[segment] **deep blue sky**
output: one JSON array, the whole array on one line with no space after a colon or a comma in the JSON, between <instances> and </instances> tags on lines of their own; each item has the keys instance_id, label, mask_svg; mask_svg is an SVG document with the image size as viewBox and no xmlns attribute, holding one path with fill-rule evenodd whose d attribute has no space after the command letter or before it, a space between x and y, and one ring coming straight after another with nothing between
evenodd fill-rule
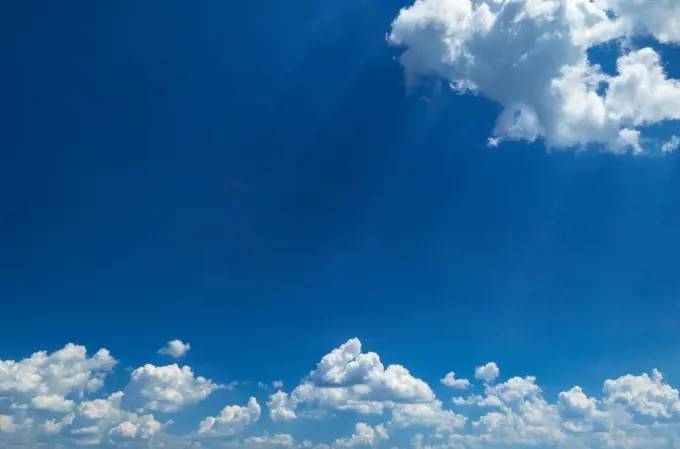
<instances>
[{"instance_id":1,"label":"deep blue sky","mask_svg":"<svg viewBox=\"0 0 680 449\"><path fill-rule=\"evenodd\" d=\"M493 359L507 372L538 375L547 387L579 383L599 388L603 377L660 367L670 379L680 379L675 349L680 341L678 256L680 249L680 174L677 155L644 158L567 152L547 153L541 144L511 143L494 149L485 146L499 108L485 99L444 92L428 101L406 92L396 50L385 45L385 34L404 1L327 1L265 2L34 2L8 2L0 15L0 152L0 297L2 301L0 340L4 358L21 357L39 349L56 350L68 341L109 349L134 367L171 337L191 341L194 360L204 375L217 378L268 380L270 366L278 370L270 376L295 383L322 354L353 336L391 362L402 363L419 376L435 379L454 367L471 367ZM680 73L680 58L666 63L670 74Z\"/></svg>"}]
</instances>

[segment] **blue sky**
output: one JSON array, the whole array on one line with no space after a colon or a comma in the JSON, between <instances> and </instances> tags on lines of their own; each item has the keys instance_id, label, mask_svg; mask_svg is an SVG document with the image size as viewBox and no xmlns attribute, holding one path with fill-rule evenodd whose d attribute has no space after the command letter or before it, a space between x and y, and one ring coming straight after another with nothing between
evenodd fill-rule
<instances>
[{"instance_id":1,"label":"blue sky","mask_svg":"<svg viewBox=\"0 0 680 449\"><path fill-rule=\"evenodd\" d=\"M561 112L563 106L524 90L545 67L529 56L528 72L504 72L491 64L493 76L442 58L437 24L454 28L442 2L424 0L428 13L399 14L411 1L302 1L290 3L268 2L18 2L5 6L1 22L0 189L0 295L3 299L0 358L5 368L41 350L51 353L73 342L89 352L53 363L105 381L95 392L46 380L27 400L0 379L0 414L0 441L70 447L78 439L79 405L73 405L75 421L46 436L42 421L70 416L64 412L11 409L42 394L80 403L124 391L121 410L135 414L100 425L100 447L118 447L126 421L136 426L149 411L158 422L175 421L148 438L138 429L133 444L196 447L323 444L416 447L419 433L424 445L474 444L442 431L441 413L465 414L472 423L489 410L452 404L452 397L502 396L500 385L513 376L535 376L544 393L525 393L562 411L559 394L579 385L603 413L615 414L602 382L629 374L656 384L651 370L658 368L671 386L680 384L679 343L680 176L677 153L659 149L680 133L680 112L661 100L680 96L680 51L670 21L679 11L671 2L658 1L639 22L586 48L593 64L600 63L614 93L617 61L650 47L661 59L669 87L661 93L620 82L638 97L608 95L606 122L597 129ZM409 370L408 386L423 382L441 402L435 425L398 425L395 401L431 404L432 397L355 373L353 363L335 366L348 377L338 380L317 365L323 356L356 337L364 353L378 353L384 367L397 364ZM154 386L156 370L176 362L193 370L176 411L155 410L143 386ZM335 402L305 397L296 387L309 384L322 391L336 382L336 388L366 384L374 393L353 399L385 403L384 413L364 413ZM641 389L648 401L628 400L631 416L672 421L680 411L677 389ZM199 422L229 406L245 407L252 395L262 412L240 409L245 424L226 423L215 435L198 435ZM267 401L278 388L256 384L282 380L295 419L272 419ZM479 61L498 61L496 38L461 36ZM156 350L174 338L190 343L191 349L176 360ZM624 25L637 13L630 0L608 1ZM475 384L464 392L439 383L450 370ZM475 369L492 361L501 369L499 379L475 379ZM447 88L447 83L466 78L478 85L475 95ZM647 414L640 404L654 403L662 395L669 413ZM504 110L529 119L504 127L498 118ZM621 143L620 129L642 129L642 139ZM219 385L202 397L194 374ZM87 361L103 347L117 363ZM288 434L295 442L246 440ZM382 372L370 355L364 365L368 373ZM533 441L533 446L554 447L558 439ZM629 106L635 116L610 119ZM372 432L373 439L335 441ZM579 443L596 448L601 441L594 437ZM508 405L502 416L520 412ZM416 60L398 59L407 50Z\"/></svg>"}]
</instances>

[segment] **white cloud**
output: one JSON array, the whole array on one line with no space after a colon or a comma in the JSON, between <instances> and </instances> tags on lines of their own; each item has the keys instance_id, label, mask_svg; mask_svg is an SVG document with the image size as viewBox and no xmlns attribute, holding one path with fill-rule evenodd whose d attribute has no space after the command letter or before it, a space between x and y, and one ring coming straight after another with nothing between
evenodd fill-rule
<instances>
[{"instance_id":1,"label":"white cloud","mask_svg":"<svg viewBox=\"0 0 680 449\"><path fill-rule=\"evenodd\" d=\"M98 420L111 415L118 407L123 396L123 392L117 392L104 399L97 399L89 401L83 401L78 406L78 413L87 418L93 420Z\"/></svg>"},{"instance_id":2,"label":"white cloud","mask_svg":"<svg viewBox=\"0 0 680 449\"><path fill-rule=\"evenodd\" d=\"M109 431L109 435L121 437L125 439L134 439L138 437L144 440L148 440L154 435L161 430L162 426L160 422L156 421L152 415L144 415L132 421L124 421L115 426Z\"/></svg>"},{"instance_id":3,"label":"white cloud","mask_svg":"<svg viewBox=\"0 0 680 449\"><path fill-rule=\"evenodd\" d=\"M312 383L319 386L337 387L344 386L369 385L371 390L366 393L381 396L391 399L431 401L434 396L429 386L424 382L411 376L407 369L400 365L389 365L386 369L382 364L378 355L372 352L362 353L361 342L354 337L322 358L315 370L311 372L309 377Z\"/></svg>"},{"instance_id":4,"label":"white cloud","mask_svg":"<svg viewBox=\"0 0 680 449\"><path fill-rule=\"evenodd\" d=\"M568 391L559 393L559 398L558 403L560 408L565 416L589 417L593 416L597 411L598 401L594 398L590 398L586 396L581 388L576 386Z\"/></svg>"},{"instance_id":5,"label":"white cloud","mask_svg":"<svg viewBox=\"0 0 680 449\"><path fill-rule=\"evenodd\" d=\"M349 340L323 357L317 366L301 384L291 392L287 408L293 411L300 404L346 411L353 411L365 414L381 414L383 410L397 403L428 403L435 400L435 396L428 384L410 374L408 370L400 365L390 365L385 367L377 354L373 352L363 353L361 342L355 338Z\"/></svg>"},{"instance_id":6,"label":"white cloud","mask_svg":"<svg viewBox=\"0 0 680 449\"><path fill-rule=\"evenodd\" d=\"M289 447L294 445L294 440L292 436L288 434L278 433L272 436L265 435L263 436L246 438L243 443L248 446L285 446Z\"/></svg>"},{"instance_id":7,"label":"white cloud","mask_svg":"<svg viewBox=\"0 0 680 449\"><path fill-rule=\"evenodd\" d=\"M110 395L105 399L98 399L82 402L77 406L75 420L71 422L75 428L71 430L72 434L78 436L75 442L79 445L97 445L109 437L115 440L124 439L140 439L149 440L165 426L159 422L150 414L142 415L124 410L121 407L125 393L120 391ZM165 424L169 425L171 421Z\"/></svg>"},{"instance_id":8,"label":"white cloud","mask_svg":"<svg viewBox=\"0 0 680 449\"><path fill-rule=\"evenodd\" d=\"M284 386L283 382L279 380L276 380L268 383L262 382L257 382L258 387L259 387L267 391L281 390Z\"/></svg>"},{"instance_id":9,"label":"white cloud","mask_svg":"<svg viewBox=\"0 0 680 449\"><path fill-rule=\"evenodd\" d=\"M135 438L137 433L137 426L133 423L129 421L124 421L110 430L110 435L115 436L120 436L124 438Z\"/></svg>"},{"instance_id":10,"label":"white cloud","mask_svg":"<svg viewBox=\"0 0 680 449\"><path fill-rule=\"evenodd\" d=\"M498 397L502 402L507 403L518 401L523 401L528 397L534 396L540 393L541 391L540 387L535 383L536 378L532 376L525 377L514 377L509 379L505 382L494 386L486 386L486 395L491 396Z\"/></svg>"},{"instance_id":11,"label":"white cloud","mask_svg":"<svg viewBox=\"0 0 680 449\"><path fill-rule=\"evenodd\" d=\"M503 108L488 143L494 147L504 140L523 139L532 141L542 137L548 147L576 147L596 143L615 153L630 151L641 152L640 131L650 124L680 119L680 82L666 77L659 56L652 48L628 49L622 44L615 75L607 75L588 59L588 50L599 45L642 34L651 34L664 43L680 43L680 8L675 0L518 0L501 2L496 0L417 0L409 7L402 9L392 24L389 42L406 48L400 59L410 82L416 82L419 77L433 75L447 80L457 91L478 93L500 104Z\"/></svg>"},{"instance_id":12,"label":"white cloud","mask_svg":"<svg viewBox=\"0 0 680 449\"><path fill-rule=\"evenodd\" d=\"M199 434L216 435L232 435L241 431L246 427L258 421L261 414L261 408L256 399L252 396L245 407L234 405L225 407L217 417L207 417L200 423L199 430Z\"/></svg>"},{"instance_id":13,"label":"white cloud","mask_svg":"<svg viewBox=\"0 0 680 449\"><path fill-rule=\"evenodd\" d=\"M8 415L0 414L0 432L7 433L12 433L21 427L14 422L14 417Z\"/></svg>"},{"instance_id":14,"label":"white cloud","mask_svg":"<svg viewBox=\"0 0 680 449\"><path fill-rule=\"evenodd\" d=\"M185 343L180 340L174 340L167 342L165 346L158 350L157 353L171 356L175 358L178 358L184 355L189 351L191 347L189 343Z\"/></svg>"},{"instance_id":15,"label":"white cloud","mask_svg":"<svg viewBox=\"0 0 680 449\"><path fill-rule=\"evenodd\" d=\"M337 439L334 444L335 447L344 448L359 446L372 446L378 443L379 441L388 439L388 433L382 424L377 425L375 428L365 423L360 422L355 425L355 433L349 438Z\"/></svg>"},{"instance_id":16,"label":"white cloud","mask_svg":"<svg viewBox=\"0 0 680 449\"><path fill-rule=\"evenodd\" d=\"M607 396L605 400L608 404L619 403L627 405L638 413L656 418L661 417L668 418L680 411L680 402L678 390L664 383L662 374L658 370L654 370L651 377L646 374L639 376L627 375L614 380L606 380L603 390Z\"/></svg>"},{"instance_id":17,"label":"white cloud","mask_svg":"<svg viewBox=\"0 0 680 449\"><path fill-rule=\"evenodd\" d=\"M451 432L464 426L467 420L464 415L457 414L452 411L442 409L442 404L439 400L432 403L424 404L398 404L393 408L390 425L399 428L403 428L411 426L418 426L433 427L440 431Z\"/></svg>"},{"instance_id":18,"label":"white cloud","mask_svg":"<svg viewBox=\"0 0 680 449\"><path fill-rule=\"evenodd\" d=\"M673 135L669 140L663 143L661 147L662 151L662 152L667 153L673 152L679 148L680 146L680 137Z\"/></svg>"},{"instance_id":19,"label":"white cloud","mask_svg":"<svg viewBox=\"0 0 680 449\"><path fill-rule=\"evenodd\" d=\"M42 395L32 398L31 403L32 407L38 410L51 411L61 413L66 413L72 411L75 405L74 400L67 400L61 396L57 395Z\"/></svg>"},{"instance_id":20,"label":"white cloud","mask_svg":"<svg viewBox=\"0 0 680 449\"><path fill-rule=\"evenodd\" d=\"M192 369L188 366L180 367L176 364L159 367L148 364L133 371L130 382L125 389L124 406L140 411L151 411L174 412L186 405L194 404L206 398L216 390L224 387L202 377L195 377Z\"/></svg>"},{"instance_id":21,"label":"white cloud","mask_svg":"<svg viewBox=\"0 0 680 449\"><path fill-rule=\"evenodd\" d=\"M270 396L266 405L268 406L270 418L274 421L287 421L295 419L297 417L295 411L293 410L294 406L291 402L288 394L282 391L278 391Z\"/></svg>"},{"instance_id":22,"label":"white cloud","mask_svg":"<svg viewBox=\"0 0 680 449\"><path fill-rule=\"evenodd\" d=\"M75 413L70 413L70 414L63 416L59 422L55 419L46 420L43 424L43 429L46 433L51 435L58 434L63 428L72 424L75 418Z\"/></svg>"},{"instance_id":23,"label":"white cloud","mask_svg":"<svg viewBox=\"0 0 680 449\"><path fill-rule=\"evenodd\" d=\"M449 372L445 377L440 380L443 385L454 388L461 389L467 389L470 385L469 380L465 379L455 379L455 372Z\"/></svg>"},{"instance_id":24,"label":"white cloud","mask_svg":"<svg viewBox=\"0 0 680 449\"><path fill-rule=\"evenodd\" d=\"M487 383L491 383L498 377L500 372L495 362L490 362L485 365L475 368L475 378L482 380Z\"/></svg>"},{"instance_id":25,"label":"white cloud","mask_svg":"<svg viewBox=\"0 0 680 449\"><path fill-rule=\"evenodd\" d=\"M37 352L28 358L19 361L7 360L0 360L0 398L9 396L29 399L41 396L46 397L65 397L72 393L86 391L95 391L102 386L104 377L113 369L117 362L106 349L101 349L91 357L87 357L86 347L69 343L63 348L50 354L44 351Z\"/></svg>"}]
</instances>

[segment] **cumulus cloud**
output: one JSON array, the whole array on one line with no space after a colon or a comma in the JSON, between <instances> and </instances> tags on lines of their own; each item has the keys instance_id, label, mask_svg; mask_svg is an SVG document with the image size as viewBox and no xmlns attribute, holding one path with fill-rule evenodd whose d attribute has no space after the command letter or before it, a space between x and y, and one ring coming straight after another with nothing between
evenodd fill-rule
<instances>
[{"instance_id":1,"label":"cumulus cloud","mask_svg":"<svg viewBox=\"0 0 680 449\"><path fill-rule=\"evenodd\" d=\"M450 410L443 410L441 401L435 401L427 404L397 404L392 411L391 426L402 428L413 426L435 427L439 432L451 432L464 426L468 418L463 415L457 414Z\"/></svg>"},{"instance_id":2,"label":"cumulus cloud","mask_svg":"<svg viewBox=\"0 0 680 449\"><path fill-rule=\"evenodd\" d=\"M563 416L590 417L594 415L597 411L598 403L596 399L587 397L581 388L581 387L576 386L569 390L559 393L559 397L558 404Z\"/></svg>"},{"instance_id":3,"label":"cumulus cloud","mask_svg":"<svg viewBox=\"0 0 680 449\"><path fill-rule=\"evenodd\" d=\"M251 397L248 402L247 406L238 406L236 405L226 406L217 417L207 417L200 423L199 430L199 434L210 435L232 435L241 431L246 427L258 421L261 414L261 408L256 399L257 398Z\"/></svg>"},{"instance_id":4,"label":"cumulus cloud","mask_svg":"<svg viewBox=\"0 0 680 449\"><path fill-rule=\"evenodd\" d=\"M180 410L183 406L193 404L205 399L215 391L224 387L200 376L196 377L189 366L180 367L176 364L159 367L148 364L133 371L130 382L125 389L125 406L140 411L151 411L174 412Z\"/></svg>"},{"instance_id":5,"label":"cumulus cloud","mask_svg":"<svg viewBox=\"0 0 680 449\"><path fill-rule=\"evenodd\" d=\"M107 396L107 398L81 402L76 409L75 419L71 420L67 425L72 425L71 434L78 438L74 441L79 445L98 445L109 439L117 440L136 439L149 440L163 428L163 424L159 422L150 414L140 414L124 410L122 404L125 393L120 391ZM169 425L171 421L165 424Z\"/></svg>"},{"instance_id":6,"label":"cumulus cloud","mask_svg":"<svg viewBox=\"0 0 680 449\"><path fill-rule=\"evenodd\" d=\"M45 433L51 435L58 434L65 427L70 426L73 422L75 418L75 413L70 413L70 414L63 416L61 420L52 419L46 420L43 424L43 429Z\"/></svg>"},{"instance_id":7,"label":"cumulus cloud","mask_svg":"<svg viewBox=\"0 0 680 449\"><path fill-rule=\"evenodd\" d=\"M106 349L101 349L91 357L87 356L86 347L69 343L63 348L50 354L45 351L36 352L28 358L19 361L7 360L0 360L0 397L10 396L24 399L28 402L37 397L37 405L45 405L45 400L54 403L58 401L65 402L65 397L73 393L81 393L85 391L97 391L103 384L103 379L113 368L118 363Z\"/></svg>"},{"instance_id":8,"label":"cumulus cloud","mask_svg":"<svg viewBox=\"0 0 680 449\"><path fill-rule=\"evenodd\" d=\"M378 354L371 352L364 353L359 339L353 338L324 356L303 382L293 390L285 404L285 410L294 411L298 405L303 404L307 406L320 407L344 411L353 411L365 414L381 414L385 408L391 408L394 404L428 403L435 400L435 395L427 383L415 377L404 367L396 364L384 366Z\"/></svg>"},{"instance_id":9,"label":"cumulus cloud","mask_svg":"<svg viewBox=\"0 0 680 449\"><path fill-rule=\"evenodd\" d=\"M468 379L455 379L455 372L449 372L445 377L440 380L443 385L454 388L461 389L467 389L471 385Z\"/></svg>"},{"instance_id":10,"label":"cumulus cloud","mask_svg":"<svg viewBox=\"0 0 680 449\"><path fill-rule=\"evenodd\" d=\"M22 427L14 422L14 417L9 415L0 414L0 432L5 433L12 433L16 431Z\"/></svg>"},{"instance_id":11,"label":"cumulus cloud","mask_svg":"<svg viewBox=\"0 0 680 449\"><path fill-rule=\"evenodd\" d=\"M479 94L501 105L503 109L496 121L489 143L494 146L505 140L543 140L549 148L578 147L596 143L614 153L628 152L643 153L642 133L649 125L680 118L680 81L666 77L659 54L652 47L630 48L631 37L650 34L661 43L680 43L680 8L675 0L416 0L412 5L401 10L393 22L388 41L405 49L399 59L411 83L425 75L443 78L458 92ZM607 74L589 58L589 50L600 45L623 42L615 74Z\"/></svg>"},{"instance_id":12,"label":"cumulus cloud","mask_svg":"<svg viewBox=\"0 0 680 449\"><path fill-rule=\"evenodd\" d=\"M120 437L124 439L135 439L139 437L144 440L148 440L155 434L161 430L162 426L160 422L156 421L152 415L146 415L139 417L135 417L134 421L124 421L115 426L109 431L109 435L113 437Z\"/></svg>"},{"instance_id":13,"label":"cumulus cloud","mask_svg":"<svg viewBox=\"0 0 680 449\"><path fill-rule=\"evenodd\" d=\"M297 416L294 410L295 404L291 402L288 394L282 391L278 391L270 396L266 405L268 406L270 418L274 421L287 421L295 419Z\"/></svg>"},{"instance_id":14,"label":"cumulus cloud","mask_svg":"<svg viewBox=\"0 0 680 449\"><path fill-rule=\"evenodd\" d=\"M650 416L655 418L660 417L668 418L680 412L680 402L678 390L664 383L662 374L656 368L650 378L646 373L640 376L627 375L614 380L606 380L603 390L607 396L606 401L610 403L620 403L630 407L640 414Z\"/></svg>"},{"instance_id":15,"label":"cumulus cloud","mask_svg":"<svg viewBox=\"0 0 680 449\"><path fill-rule=\"evenodd\" d=\"M76 403L72 400L68 400L58 395L40 395L32 398L31 403L32 407L38 410L50 411L62 413L70 412L74 407Z\"/></svg>"},{"instance_id":16,"label":"cumulus cloud","mask_svg":"<svg viewBox=\"0 0 680 449\"><path fill-rule=\"evenodd\" d=\"M354 434L349 438L337 439L334 444L334 447L342 448L346 448L358 446L371 446L376 445L379 441L388 439L388 433L382 424L377 425L376 427L372 427L366 423L360 422L356 424Z\"/></svg>"},{"instance_id":17,"label":"cumulus cloud","mask_svg":"<svg viewBox=\"0 0 680 449\"><path fill-rule=\"evenodd\" d=\"M189 343L185 343L180 340L173 340L166 343L167 344L156 352L159 354L169 355L175 358L178 358L184 355L189 351L191 347Z\"/></svg>"},{"instance_id":18,"label":"cumulus cloud","mask_svg":"<svg viewBox=\"0 0 680 449\"><path fill-rule=\"evenodd\" d=\"M495 362L490 362L485 365L475 368L475 378L482 380L487 383L491 383L498 377L500 372L498 367Z\"/></svg>"}]
</instances>

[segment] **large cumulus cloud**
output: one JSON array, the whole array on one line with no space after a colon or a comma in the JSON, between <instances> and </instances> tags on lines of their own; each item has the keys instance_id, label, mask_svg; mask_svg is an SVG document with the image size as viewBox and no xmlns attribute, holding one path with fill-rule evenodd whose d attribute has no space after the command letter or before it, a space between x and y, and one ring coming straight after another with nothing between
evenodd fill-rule
<instances>
[{"instance_id":1,"label":"large cumulus cloud","mask_svg":"<svg viewBox=\"0 0 680 449\"><path fill-rule=\"evenodd\" d=\"M634 36L650 36L663 43L680 43L680 3L672 0L418 0L409 7L402 9L394 21L388 38L391 43L405 48L400 60L410 81L415 83L421 76L436 76L447 80L453 88L461 92L475 92L503 106L489 141L494 146L507 139L543 140L548 147L584 147L596 144L616 153L631 151L637 153L659 151L674 147L663 142L649 142L643 134L646 126L680 118L680 82L666 76L659 53L651 47L634 48L629 44ZM621 46L616 74L607 74L589 59L589 50L604 44Z\"/></svg>"}]
</instances>

